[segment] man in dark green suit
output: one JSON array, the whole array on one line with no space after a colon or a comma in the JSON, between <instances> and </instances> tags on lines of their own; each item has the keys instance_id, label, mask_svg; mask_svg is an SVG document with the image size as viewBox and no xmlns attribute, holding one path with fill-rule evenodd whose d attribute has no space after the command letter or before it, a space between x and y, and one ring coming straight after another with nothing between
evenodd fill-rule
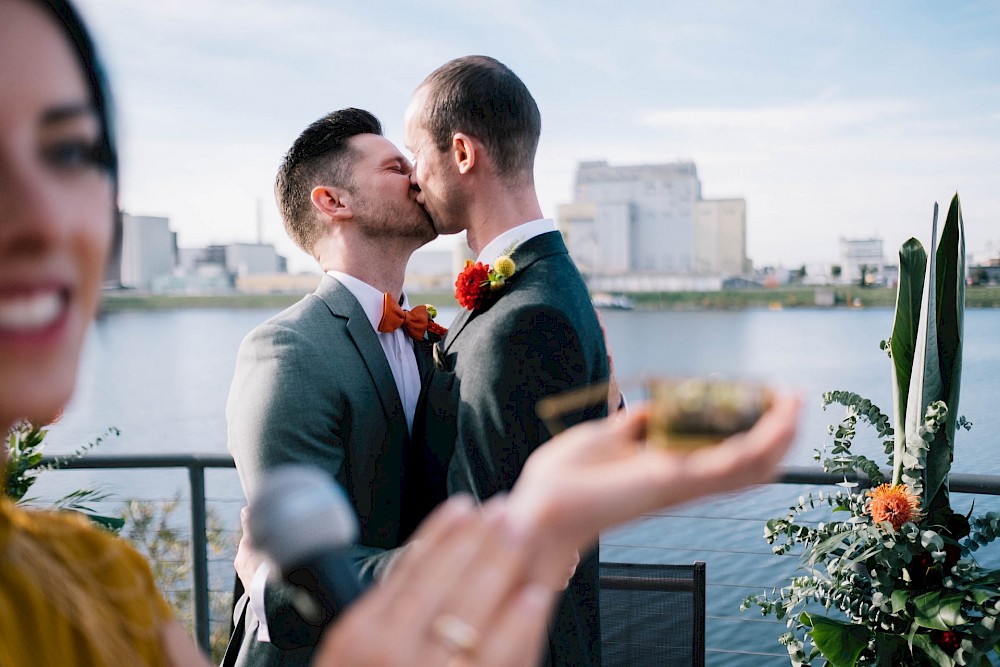
<instances>
[{"instance_id":1,"label":"man in dark green suit","mask_svg":"<svg viewBox=\"0 0 1000 667\"><path fill-rule=\"evenodd\" d=\"M382 134L379 122L370 114L355 108L329 114L306 129L288 152L277 176L276 195L288 235L316 259L326 274L314 293L255 328L241 344L227 406L228 446L235 459L245 495L252 497L264 473L283 463L305 463L326 470L346 490L359 518L360 536L353 553L365 578L378 578L392 551L405 540L404 471L412 448L410 431L423 377L431 370L430 338L416 340L413 331L381 331L384 299L400 300L406 264L412 252L436 235L426 214L416 202L409 178L410 164ZM286 588L265 582L268 573L255 562L243 562L241 578L252 592L236 604L239 628L230 647L227 663L254 666L307 665L320 632L304 622L290 607Z\"/></svg>"},{"instance_id":2,"label":"man in dark green suit","mask_svg":"<svg viewBox=\"0 0 1000 667\"><path fill-rule=\"evenodd\" d=\"M553 435L535 412L538 401L547 396L608 381L609 368L603 335L585 285L552 221L543 218L533 182L533 163L540 133L540 112L526 87L506 66L488 57L474 56L450 61L427 77L414 94L406 114L406 145L415 157L413 181L438 233L467 232L468 243L480 263L492 267L491 285L482 288L482 274L472 277L459 299L471 305L458 316L436 354L436 367L425 388L418 420L427 442L423 498L468 490L480 499L511 489L529 454ZM552 622L548 663L575 667L600 664L597 549L583 555ZM566 425L607 415L608 402L601 400L566 417Z\"/></svg>"}]
</instances>

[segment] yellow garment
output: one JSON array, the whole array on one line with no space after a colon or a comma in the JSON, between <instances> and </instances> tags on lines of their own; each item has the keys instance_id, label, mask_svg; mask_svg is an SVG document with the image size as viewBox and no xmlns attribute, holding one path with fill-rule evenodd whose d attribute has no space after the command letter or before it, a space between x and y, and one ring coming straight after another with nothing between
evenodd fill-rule
<instances>
[{"instance_id":1,"label":"yellow garment","mask_svg":"<svg viewBox=\"0 0 1000 667\"><path fill-rule=\"evenodd\" d=\"M172 615L169 606L157 590L151 572L143 557L124 541L95 527L79 514L20 510L7 498L0 498L0 667L44 666L158 666L168 664L160 640L160 632Z\"/></svg>"}]
</instances>

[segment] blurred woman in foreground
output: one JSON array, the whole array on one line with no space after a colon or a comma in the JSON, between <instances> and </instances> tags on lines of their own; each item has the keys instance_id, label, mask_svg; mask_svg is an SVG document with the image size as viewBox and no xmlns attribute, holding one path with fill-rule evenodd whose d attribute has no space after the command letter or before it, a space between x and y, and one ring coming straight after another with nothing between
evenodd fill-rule
<instances>
[{"instance_id":1,"label":"blurred woman in foreground","mask_svg":"<svg viewBox=\"0 0 1000 667\"><path fill-rule=\"evenodd\" d=\"M0 431L22 418L47 424L68 401L74 387L81 344L95 312L116 213L116 156L109 118L109 102L90 42L72 10L66 4L0 0ZM124 542L90 526L86 520L67 514L23 512L2 498L0 510L0 665L129 665L194 664L201 658L157 591L145 560Z\"/></svg>"},{"instance_id":2,"label":"blurred woman in foreground","mask_svg":"<svg viewBox=\"0 0 1000 667\"><path fill-rule=\"evenodd\" d=\"M479 512L461 500L449 502L429 519L386 583L368 594L327 634L317 664L358 665L526 665L537 660L553 593L531 581L527 571L555 553L586 546L601 529L662 505L759 481L769 475L792 439L797 403L785 397L743 440L721 445L716 456L653 456L641 448L643 415L640 409L625 421L594 424L570 431L536 453L511 497ZM0 430L23 418L45 424L67 403L74 387L82 342L96 309L116 214L117 161L107 90L90 41L74 10L63 0L0 0ZM198 665L207 663L157 591L147 564L129 545L72 515L25 511L0 498L0 665L16 667L23 665ZM438 627L442 617L460 620L466 629L464 642Z\"/></svg>"}]
</instances>

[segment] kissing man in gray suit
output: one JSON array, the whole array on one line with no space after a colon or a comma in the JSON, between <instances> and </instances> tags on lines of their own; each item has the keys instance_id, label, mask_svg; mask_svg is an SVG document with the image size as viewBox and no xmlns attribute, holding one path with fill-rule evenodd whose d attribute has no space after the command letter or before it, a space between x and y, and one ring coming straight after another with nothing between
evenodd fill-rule
<instances>
[{"instance_id":1,"label":"kissing man in gray suit","mask_svg":"<svg viewBox=\"0 0 1000 667\"><path fill-rule=\"evenodd\" d=\"M252 497L264 473L283 463L307 463L329 472L346 491L358 515L361 536L353 554L364 577L377 579L389 560L388 552L403 543L405 464L411 448L411 430L422 378L431 368L430 346L434 339L405 324L394 331L384 332L383 308L392 309L401 297L405 268L411 253L437 235L410 185L410 163L382 134L380 122L367 111L347 109L329 114L306 128L287 153L276 178L276 197L288 233L302 249L314 256L325 274L316 292L255 328L242 342L227 404L228 446L234 457L245 494ZM265 584L268 567L246 562L241 577L249 592L236 605L241 624L227 654L228 663L257 666L307 665L320 632L292 611L286 589L279 585ZM403 296L402 309L410 309Z\"/></svg>"},{"instance_id":2,"label":"kissing man in gray suit","mask_svg":"<svg viewBox=\"0 0 1000 667\"><path fill-rule=\"evenodd\" d=\"M415 157L413 180L439 234L466 230L468 243L483 267L470 267L459 301L467 307L452 323L434 371L426 383L420 413L427 416L422 428L434 461L444 470L424 478L443 480L426 495L441 497L456 492L469 492L481 500L512 488L529 455L553 435L535 412L540 398L608 381L609 367L603 335L586 287L552 221L543 217L534 186L533 163L542 125L537 105L522 81L502 63L482 55L455 59L432 72L416 90L406 113L406 145ZM597 550L581 555L579 565L552 622L547 662L568 667L600 666ZM602 400L567 417L567 425L607 415L608 404ZM493 271L488 289L481 288L487 264Z\"/></svg>"}]
</instances>

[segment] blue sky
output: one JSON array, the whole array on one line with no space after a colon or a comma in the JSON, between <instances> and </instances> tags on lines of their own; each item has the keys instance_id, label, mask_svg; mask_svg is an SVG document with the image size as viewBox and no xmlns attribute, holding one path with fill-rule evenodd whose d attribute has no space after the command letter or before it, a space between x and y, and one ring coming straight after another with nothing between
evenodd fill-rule
<instances>
[{"instance_id":1,"label":"blue sky","mask_svg":"<svg viewBox=\"0 0 1000 667\"><path fill-rule=\"evenodd\" d=\"M389 139L402 143L402 116L409 96L425 75L450 58L477 52L495 56L519 74L537 99L544 123L535 176L543 209L550 216L571 197L575 167L579 160L605 159L616 165L692 160L697 164L705 197L743 196L748 201L748 253L758 265L836 260L838 237L882 237L889 256L910 235L928 242L933 201L944 205L956 190L962 195L969 249L979 256L1000 251L1000 2L602 2L594 1L477 3L447 0L422 3L236 0L78 0L110 64L124 140L122 205L130 213L168 215L183 247L255 238L257 200L261 200L266 238L290 257L293 269L311 269L311 262L286 239L272 198L272 180L281 155L307 123L336 108L359 105L381 117Z\"/></svg>"}]
</instances>

